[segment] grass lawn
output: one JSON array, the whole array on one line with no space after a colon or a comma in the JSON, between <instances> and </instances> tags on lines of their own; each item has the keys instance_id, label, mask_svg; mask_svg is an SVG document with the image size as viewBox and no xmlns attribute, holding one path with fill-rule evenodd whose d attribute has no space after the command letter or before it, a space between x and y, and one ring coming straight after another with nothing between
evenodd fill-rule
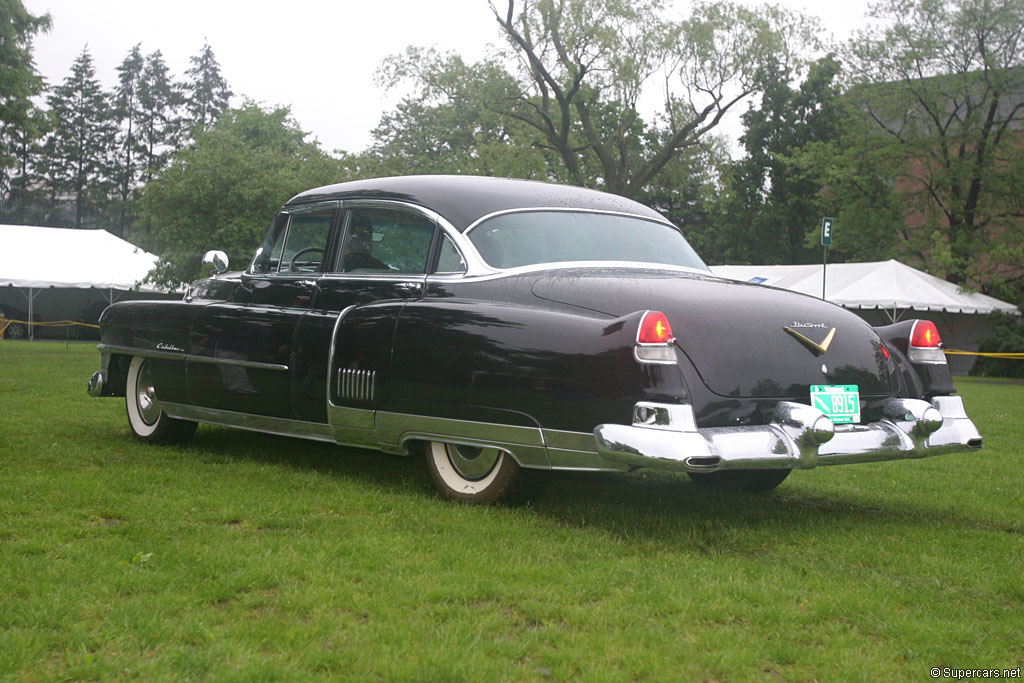
<instances>
[{"instance_id":1,"label":"grass lawn","mask_svg":"<svg viewBox=\"0 0 1024 683\"><path fill-rule=\"evenodd\" d=\"M724 494L697 488L683 476L641 471L630 475L556 477L543 498L526 508L483 508L447 503L435 493L423 461L205 426L188 447L149 447L131 439L121 399L91 399L84 388L100 357L92 344L0 342L0 680L144 678L466 680L589 680L928 679L931 667L1016 669L1024 658L1024 385L964 381L959 388L986 442L984 451L919 460L825 468L795 474L769 495Z\"/></svg>"}]
</instances>

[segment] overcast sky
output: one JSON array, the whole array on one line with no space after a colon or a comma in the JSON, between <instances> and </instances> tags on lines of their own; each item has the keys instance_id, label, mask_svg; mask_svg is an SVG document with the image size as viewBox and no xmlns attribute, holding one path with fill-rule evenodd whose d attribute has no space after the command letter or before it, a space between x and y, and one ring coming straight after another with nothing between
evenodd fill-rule
<instances>
[{"instance_id":1,"label":"overcast sky","mask_svg":"<svg viewBox=\"0 0 1024 683\"><path fill-rule=\"evenodd\" d=\"M208 40L232 91L266 105L289 105L298 124L330 150L362 151L370 142L370 134L383 112L393 107L398 96L385 94L374 85L374 73L383 58L413 44L457 51L470 61L484 55L488 44L499 42L498 30L486 0L292 0L288 2L260 0L176 0L168 3L149 0L22 0L32 14L50 13L53 21L52 32L36 39L34 52L37 68L50 84L58 84L69 74L71 65L87 44L100 80L109 88L116 82L116 68L137 42L145 55L159 49L175 78L183 78L190 59ZM821 18L826 30L842 41L863 24L868 0L837 2L783 0L777 3Z\"/></svg>"}]
</instances>

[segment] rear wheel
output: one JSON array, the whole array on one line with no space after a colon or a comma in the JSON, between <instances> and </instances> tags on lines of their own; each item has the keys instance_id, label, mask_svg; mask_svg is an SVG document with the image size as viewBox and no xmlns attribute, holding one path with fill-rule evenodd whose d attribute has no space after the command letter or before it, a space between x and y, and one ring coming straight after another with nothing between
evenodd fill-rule
<instances>
[{"instance_id":1,"label":"rear wheel","mask_svg":"<svg viewBox=\"0 0 1024 683\"><path fill-rule=\"evenodd\" d=\"M186 441L195 433L197 426L195 422L180 420L168 417L160 406L152 379L149 359L134 357L129 366L126 383L126 409L130 426L134 435L140 440L151 443L176 443Z\"/></svg>"},{"instance_id":2,"label":"rear wheel","mask_svg":"<svg viewBox=\"0 0 1024 683\"><path fill-rule=\"evenodd\" d=\"M791 469L772 469L770 470L738 470L701 473L688 472L687 474L694 483L703 486L732 486L747 492L766 492L775 489L789 476Z\"/></svg>"},{"instance_id":3,"label":"rear wheel","mask_svg":"<svg viewBox=\"0 0 1024 683\"><path fill-rule=\"evenodd\" d=\"M542 473L523 470L507 452L493 448L485 448L431 441L426 448L426 456L429 469L436 486L446 498L477 504L524 503L539 495L543 491L544 481Z\"/></svg>"}]
</instances>

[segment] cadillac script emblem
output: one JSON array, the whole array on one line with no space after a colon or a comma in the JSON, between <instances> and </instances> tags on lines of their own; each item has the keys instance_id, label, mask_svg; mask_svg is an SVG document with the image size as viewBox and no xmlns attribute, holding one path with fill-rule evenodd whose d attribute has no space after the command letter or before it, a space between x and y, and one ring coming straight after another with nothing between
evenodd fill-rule
<instances>
[{"instance_id":1,"label":"cadillac script emblem","mask_svg":"<svg viewBox=\"0 0 1024 683\"><path fill-rule=\"evenodd\" d=\"M825 354L836 335L836 328L830 328L823 341L819 343L814 341L790 326L784 326L784 330L802 343L817 356ZM823 329L827 326L823 324L809 324L805 323L798 325L803 328L818 327Z\"/></svg>"}]
</instances>

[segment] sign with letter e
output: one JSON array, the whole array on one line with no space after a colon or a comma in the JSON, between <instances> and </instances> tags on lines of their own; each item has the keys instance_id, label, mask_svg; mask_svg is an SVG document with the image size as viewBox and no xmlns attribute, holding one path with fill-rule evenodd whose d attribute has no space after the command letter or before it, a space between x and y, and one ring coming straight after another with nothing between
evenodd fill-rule
<instances>
[{"instance_id":1,"label":"sign with letter e","mask_svg":"<svg viewBox=\"0 0 1024 683\"><path fill-rule=\"evenodd\" d=\"M831 245L832 239L833 218L829 217L823 217L822 221L821 244L826 247Z\"/></svg>"}]
</instances>

